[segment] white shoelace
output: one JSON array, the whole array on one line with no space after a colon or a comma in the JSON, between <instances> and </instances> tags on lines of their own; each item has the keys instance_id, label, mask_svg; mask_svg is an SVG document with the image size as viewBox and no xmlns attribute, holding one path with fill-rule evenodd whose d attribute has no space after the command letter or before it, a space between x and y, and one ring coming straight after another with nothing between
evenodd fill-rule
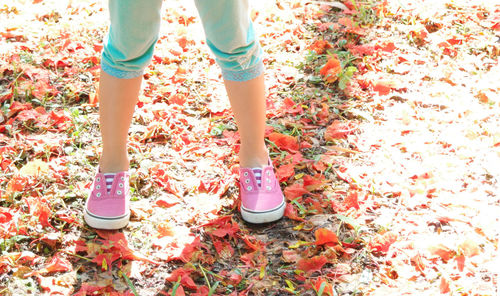
<instances>
[{"instance_id":1,"label":"white shoelace","mask_svg":"<svg viewBox=\"0 0 500 296\"><path fill-rule=\"evenodd\" d=\"M255 178L256 178L257 185L260 186L261 184L262 173L262 169L260 168L252 168L252 170L254 173Z\"/></svg>"},{"instance_id":2,"label":"white shoelace","mask_svg":"<svg viewBox=\"0 0 500 296\"><path fill-rule=\"evenodd\" d=\"M111 189L114 178L116 174L117 173L105 173L104 175L106 183L106 186L108 193Z\"/></svg>"}]
</instances>

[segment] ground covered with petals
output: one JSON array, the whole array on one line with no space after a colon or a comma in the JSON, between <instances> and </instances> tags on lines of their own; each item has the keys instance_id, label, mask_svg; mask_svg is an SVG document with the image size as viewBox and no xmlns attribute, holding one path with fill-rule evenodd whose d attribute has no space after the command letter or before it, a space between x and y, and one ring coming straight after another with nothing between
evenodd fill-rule
<instances>
[{"instance_id":1,"label":"ground covered with petals","mask_svg":"<svg viewBox=\"0 0 500 296\"><path fill-rule=\"evenodd\" d=\"M108 22L106 5L95 1L11 1L0 6L0 281L0 295L460 295L496 295L498 283L495 265L498 261L500 132L500 65L500 6L490 1L314 1L254 1L251 12L265 55L268 118L265 140L287 200L285 217L276 223L257 226L245 223L239 214L237 179L239 137L217 66L206 44L196 11L192 2L163 1L161 34L152 61L146 72L129 135L132 199L130 225L119 232L90 229L83 221L82 212L100 154L98 91L100 53Z\"/></svg>"}]
</instances>

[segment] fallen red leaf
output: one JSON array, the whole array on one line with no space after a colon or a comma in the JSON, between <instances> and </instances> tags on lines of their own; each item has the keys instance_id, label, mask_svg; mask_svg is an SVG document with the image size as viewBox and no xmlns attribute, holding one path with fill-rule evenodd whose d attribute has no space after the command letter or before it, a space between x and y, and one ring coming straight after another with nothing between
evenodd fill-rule
<instances>
[{"instance_id":1,"label":"fallen red leaf","mask_svg":"<svg viewBox=\"0 0 500 296\"><path fill-rule=\"evenodd\" d=\"M198 235L193 241L192 243L186 245L182 251L181 256L180 254L179 259L186 263L190 261L193 255L194 251L198 250L201 246L200 238Z\"/></svg>"},{"instance_id":2,"label":"fallen red leaf","mask_svg":"<svg viewBox=\"0 0 500 296\"><path fill-rule=\"evenodd\" d=\"M238 224L234 223L228 223L219 228L212 231L211 234L221 238L225 236L226 235L233 236L240 230Z\"/></svg>"},{"instance_id":3,"label":"fallen red leaf","mask_svg":"<svg viewBox=\"0 0 500 296\"><path fill-rule=\"evenodd\" d=\"M332 48L332 46L329 42L322 39L321 39L313 42L309 47L310 50L314 51L318 54L324 54L327 49Z\"/></svg>"},{"instance_id":4,"label":"fallen red leaf","mask_svg":"<svg viewBox=\"0 0 500 296\"><path fill-rule=\"evenodd\" d=\"M177 57L181 55L182 53L180 51L173 49L169 49L169 52L173 55Z\"/></svg>"},{"instance_id":5,"label":"fallen red leaf","mask_svg":"<svg viewBox=\"0 0 500 296\"><path fill-rule=\"evenodd\" d=\"M181 94L175 94L171 96L170 96L168 100L170 104L184 105L184 104L186 101L187 100L185 95Z\"/></svg>"},{"instance_id":6,"label":"fallen red leaf","mask_svg":"<svg viewBox=\"0 0 500 296\"><path fill-rule=\"evenodd\" d=\"M178 37L177 41L180 47L184 50L186 47L188 42L186 37L184 36L183 36L179 38Z\"/></svg>"},{"instance_id":7,"label":"fallen red leaf","mask_svg":"<svg viewBox=\"0 0 500 296\"><path fill-rule=\"evenodd\" d=\"M97 264L101 269L103 271L109 270L109 269L114 261L118 260L120 258L120 254L116 253L101 253L103 254L99 254L94 258L93 258L91 262L93 262Z\"/></svg>"},{"instance_id":8,"label":"fallen red leaf","mask_svg":"<svg viewBox=\"0 0 500 296\"><path fill-rule=\"evenodd\" d=\"M38 271L34 271L29 273L24 274L24 278L36 275L53 273L56 272L61 272L72 271L73 267L71 263L65 258L61 257L61 253L56 253L47 264L44 268Z\"/></svg>"},{"instance_id":9,"label":"fallen red leaf","mask_svg":"<svg viewBox=\"0 0 500 296\"><path fill-rule=\"evenodd\" d=\"M372 240L368 245L370 249L376 252L384 252L384 253L388 251L390 246L397 240L397 235L394 233L390 232L386 232L385 234L379 235Z\"/></svg>"},{"instance_id":10,"label":"fallen red leaf","mask_svg":"<svg viewBox=\"0 0 500 296\"><path fill-rule=\"evenodd\" d=\"M441 276L440 287L440 293L442 294L449 293L450 291L449 285L449 281L443 276L442 278Z\"/></svg>"},{"instance_id":11,"label":"fallen red leaf","mask_svg":"<svg viewBox=\"0 0 500 296\"><path fill-rule=\"evenodd\" d=\"M103 48L103 44L101 43L95 43L93 46L94 51L98 53L100 53L101 52Z\"/></svg>"},{"instance_id":12,"label":"fallen red leaf","mask_svg":"<svg viewBox=\"0 0 500 296\"><path fill-rule=\"evenodd\" d=\"M12 217L12 214L10 213L11 209L10 208L0 207L0 223L5 223L11 221Z\"/></svg>"},{"instance_id":13,"label":"fallen red leaf","mask_svg":"<svg viewBox=\"0 0 500 296\"><path fill-rule=\"evenodd\" d=\"M470 257L481 254L480 253L480 250L478 245L475 241L468 239L467 239L458 246L459 250L461 250L464 256Z\"/></svg>"},{"instance_id":14,"label":"fallen red leaf","mask_svg":"<svg viewBox=\"0 0 500 296\"><path fill-rule=\"evenodd\" d=\"M32 107L31 103L21 103L17 101L13 101L9 109L9 113L7 114L7 118L9 118L13 116L19 112L23 110L27 110L32 109Z\"/></svg>"},{"instance_id":15,"label":"fallen red leaf","mask_svg":"<svg viewBox=\"0 0 500 296\"><path fill-rule=\"evenodd\" d=\"M48 273L57 272L62 272L69 271L73 270L72 265L66 258L61 257L59 253L58 252L51 260L45 268Z\"/></svg>"},{"instance_id":16,"label":"fallen red leaf","mask_svg":"<svg viewBox=\"0 0 500 296\"><path fill-rule=\"evenodd\" d=\"M351 177L347 174L347 168L342 166L337 169L334 169L334 170L339 178L343 180L348 183L352 183L353 181Z\"/></svg>"},{"instance_id":17,"label":"fallen red leaf","mask_svg":"<svg viewBox=\"0 0 500 296\"><path fill-rule=\"evenodd\" d=\"M322 255L318 255L311 258L305 258L298 261L297 265L297 269L301 270L309 274L314 272L316 271L320 271L321 269L327 262L328 261L326 257Z\"/></svg>"},{"instance_id":18,"label":"fallen red leaf","mask_svg":"<svg viewBox=\"0 0 500 296\"><path fill-rule=\"evenodd\" d=\"M411 258L411 264L415 267L416 271L422 272L425 270L425 266L423 262L421 254L418 254Z\"/></svg>"},{"instance_id":19,"label":"fallen red leaf","mask_svg":"<svg viewBox=\"0 0 500 296\"><path fill-rule=\"evenodd\" d=\"M277 168L276 171L276 176L279 182L283 182L287 180L294 175L295 171L294 170L294 164L286 164L288 165L283 165Z\"/></svg>"},{"instance_id":20,"label":"fallen red leaf","mask_svg":"<svg viewBox=\"0 0 500 296\"><path fill-rule=\"evenodd\" d=\"M323 103L321 105L321 110L314 115L315 120L319 122L317 123L321 125L328 121L330 117L329 107L327 104ZM312 114L312 109L311 112Z\"/></svg>"},{"instance_id":21,"label":"fallen red leaf","mask_svg":"<svg viewBox=\"0 0 500 296\"><path fill-rule=\"evenodd\" d=\"M318 245L327 245L332 246L339 243L339 241L337 235L333 232L329 230L324 228L320 228L315 231L315 236L316 240L315 244Z\"/></svg>"},{"instance_id":22,"label":"fallen red leaf","mask_svg":"<svg viewBox=\"0 0 500 296\"><path fill-rule=\"evenodd\" d=\"M268 135L268 139L278 146L281 150L286 150L292 153L296 153L298 151L299 147L297 140L295 137L288 135L281 134L276 132L273 132Z\"/></svg>"},{"instance_id":23,"label":"fallen red leaf","mask_svg":"<svg viewBox=\"0 0 500 296\"><path fill-rule=\"evenodd\" d=\"M357 11L355 6L354 5L355 2L353 2L350 0L345 0L341 2L350 10L352 10Z\"/></svg>"},{"instance_id":24,"label":"fallen red leaf","mask_svg":"<svg viewBox=\"0 0 500 296\"><path fill-rule=\"evenodd\" d=\"M446 262L447 261L452 257L455 252L449 248L442 244L437 244L439 245L431 246L428 248L431 254L439 256L442 260Z\"/></svg>"},{"instance_id":25,"label":"fallen red leaf","mask_svg":"<svg viewBox=\"0 0 500 296\"><path fill-rule=\"evenodd\" d=\"M240 256L240 260L243 262L244 262L247 267L255 267L255 265L253 261L254 257L257 252L255 251L247 253L246 253Z\"/></svg>"},{"instance_id":26,"label":"fallen red leaf","mask_svg":"<svg viewBox=\"0 0 500 296\"><path fill-rule=\"evenodd\" d=\"M488 97L485 93L480 91L477 95L474 96L479 99L479 101L483 103L487 103L489 102L489 98Z\"/></svg>"},{"instance_id":27,"label":"fallen red leaf","mask_svg":"<svg viewBox=\"0 0 500 296\"><path fill-rule=\"evenodd\" d=\"M128 246L128 242L123 232L102 230L100 229L95 229L96 233L102 238L101 242L112 245L110 249L109 247L109 251L113 253L113 257L109 257L113 260L111 262L115 261L118 258L132 260L139 260L150 263L155 264L159 263L151 260L139 253L133 250ZM115 255L119 256L115 260Z\"/></svg>"},{"instance_id":28,"label":"fallen red leaf","mask_svg":"<svg viewBox=\"0 0 500 296\"><path fill-rule=\"evenodd\" d=\"M178 286L177 291L176 289L175 295L172 295L173 289L169 290L169 293L164 295L175 296L185 296L185 292L183 288L183 286Z\"/></svg>"},{"instance_id":29,"label":"fallen red leaf","mask_svg":"<svg viewBox=\"0 0 500 296\"><path fill-rule=\"evenodd\" d=\"M324 137L326 141L333 141L336 139L346 138L348 134L349 135L352 134L357 129L354 127L354 123L345 122L338 120L334 120L332 124L328 126L324 134Z\"/></svg>"},{"instance_id":30,"label":"fallen red leaf","mask_svg":"<svg viewBox=\"0 0 500 296\"><path fill-rule=\"evenodd\" d=\"M391 91L391 86L384 82L380 81L373 86L373 90L379 93L379 95L386 95L390 93Z\"/></svg>"},{"instance_id":31,"label":"fallen red leaf","mask_svg":"<svg viewBox=\"0 0 500 296\"><path fill-rule=\"evenodd\" d=\"M299 217L295 208L294 208L292 204L287 203L285 210L284 216L289 218L293 220L300 221L305 221L303 218Z\"/></svg>"},{"instance_id":32,"label":"fallen red leaf","mask_svg":"<svg viewBox=\"0 0 500 296\"><path fill-rule=\"evenodd\" d=\"M81 296L96 295L100 295L121 296L132 296L131 292L130 291L126 291L126 292L122 294L117 292L110 286L93 286L86 283L83 283L81 288L80 289L77 293L73 294L73 296Z\"/></svg>"},{"instance_id":33,"label":"fallen red leaf","mask_svg":"<svg viewBox=\"0 0 500 296\"><path fill-rule=\"evenodd\" d=\"M288 97L284 99L283 104L283 112L290 114L303 114L304 110L301 105L293 101L291 98Z\"/></svg>"},{"instance_id":34,"label":"fallen red leaf","mask_svg":"<svg viewBox=\"0 0 500 296\"><path fill-rule=\"evenodd\" d=\"M159 223L157 229L158 227L159 238L167 236L171 236L175 234L174 233L172 226L167 222L161 222L163 223Z\"/></svg>"},{"instance_id":35,"label":"fallen red leaf","mask_svg":"<svg viewBox=\"0 0 500 296\"><path fill-rule=\"evenodd\" d=\"M244 235L241 237L247 246L248 247L253 251L263 251L265 248L265 243L259 240L252 236L248 235Z\"/></svg>"},{"instance_id":36,"label":"fallen red leaf","mask_svg":"<svg viewBox=\"0 0 500 296\"><path fill-rule=\"evenodd\" d=\"M375 47L371 45L353 45L355 46L351 46L348 48L351 53L356 56L360 56L360 57L368 55L373 55L375 51Z\"/></svg>"},{"instance_id":37,"label":"fallen red leaf","mask_svg":"<svg viewBox=\"0 0 500 296\"><path fill-rule=\"evenodd\" d=\"M234 286L238 285L241 281L242 280L242 276L241 275L236 273L232 273L229 278L229 283Z\"/></svg>"},{"instance_id":38,"label":"fallen red leaf","mask_svg":"<svg viewBox=\"0 0 500 296\"><path fill-rule=\"evenodd\" d=\"M303 185L299 183L295 183L291 185L286 187L284 190L284 194L288 201L289 200L293 200L299 197L301 197L305 194L309 193L303 186Z\"/></svg>"},{"instance_id":39,"label":"fallen red leaf","mask_svg":"<svg viewBox=\"0 0 500 296\"><path fill-rule=\"evenodd\" d=\"M424 45L427 41L426 40L428 33L426 30L422 29L418 30L411 30L410 33L416 45L420 46Z\"/></svg>"},{"instance_id":40,"label":"fallen red leaf","mask_svg":"<svg viewBox=\"0 0 500 296\"><path fill-rule=\"evenodd\" d=\"M17 117L16 115L16 120L18 120L22 122L26 122L30 120L32 120L37 121L40 117L40 113L32 109L28 110L24 110L18 113Z\"/></svg>"},{"instance_id":41,"label":"fallen red leaf","mask_svg":"<svg viewBox=\"0 0 500 296\"><path fill-rule=\"evenodd\" d=\"M303 180L303 187L308 191L312 191L320 189L325 183L325 179L324 175L320 174L317 174L313 176L308 175L304 175Z\"/></svg>"},{"instance_id":42,"label":"fallen red leaf","mask_svg":"<svg viewBox=\"0 0 500 296\"><path fill-rule=\"evenodd\" d=\"M56 126L58 130L58 131L62 131L66 130L72 126L73 125L73 121L70 116L68 112L64 110L60 110L56 111L52 111L48 114L48 118L52 120L51 124Z\"/></svg>"},{"instance_id":43,"label":"fallen red leaf","mask_svg":"<svg viewBox=\"0 0 500 296\"><path fill-rule=\"evenodd\" d=\"M160 198L162 199L158 199L155 203L156 205L161 207L168 208L175 206L175 205L179 204L179 201L171 199L172 198Z\"/></svg>"},{"instance_id":44,"label":"fallen red leaf","mask_svg":"<svg viewBox=\"0 0 500 296\"><path fill-rule=\"evenodd\" d=\"M233 220L231 215L223 216L215 219L201 226L208 227L213 227L213 230L209 229L206 231L215 236L222 238L227 235L231 237L235 237L235 236L240 230L239 225Z\"/></svg>"},{"instance_id":45,"label":"fallen red leaf","mask_svg":"<svg viewBox=\"0 0 500 296\"><path fill-rule=\"evenodd\" d=\"M356 192L352 192L344 199L343 204L346 210L350 208L360 209L359 208L358 197L358 193Z\"/></svg>"},{"instance_id":46,"label":"fallen red leaf","mask_svg":"<svg viewBox=\"0 0 500 296\"><path fill-rule=\"evenodd\" d=\"M462 272L464 268L465 262L465 256L463 255L462 255L455 257L455 258L457 262L457 267L460 272Z\"/></svg>"},{"instance_id":47,"label":"fallen red leaf","mask_svg":"<svg viewBox=\"0 0 500 296\"><path fill-rule=\"evenodd\" d=\"M234 250L230 244L227 240L214 239L213 242L215 248L217 253L220 257L225 259L229 258L234 255Z\"/></svg>"},{"instance_id":48,"label":"fallen red leaf","mask_svg":"<svg viewBox=\"0 0 500 296\"><path fill-rule=\"evenodd\" d=\"M32 216L38 217L40 224L44 227L50 227L55 230L55 229L48 221L52 214L52 211L45 202L35 197L29 197L24 199L29 208L29 211Z\"/></svg>"},{"instance_id":49,"label":"fallen red leaf","mask_svg":"<svg viewBox=\"0 0 500 296\"><path fill-rule=\"evenodd\" d=\"M319 291L321 289L322 285L324 286L323 291L323 293L327 293L325 294L331 296L336 295L333 291L333 287L332 284L328 283L328 281L320 277L318 277L314 283L314 285L315 291ZM323 295L322 293L321 295Z\"/></svg>"},{"instance_id":50,"label":"fallen red leaf","mask_svg":"<svg viewBox=\"0 0 500 296\"><path fill-rule=\"evenodd\" d=\"M192 269L186 269L182 267L181 267L174 270L169 277L165 279L171 282L177 282L180 280L181 285L187 288L192 289L197 289L197 285L194 282L190 275L193 271Z\"/></svg>"},{"instance_id":51,"label":"fallen red leaf","mask_svg":"<svg viewBox=\"0 0 500 296\"><path fill-rule=\"evenodd\" d=\"M391 42L384 45L377 45L375 46L375 50L379 50L387 52L391 52L395 50L396 48L393 42Z\"/></svg>"},{"instance_id":52,"label":"fallen red leaf","mask_svg":"<svg viewBox=\"0 0 500 296\"><path fill-rule=\"evenodd\" d=\"M352 28L353 26L352 20L351 19L346 17L343 17L338 19L338 23L349 28Z\"/></svg>"},{"instance_id":53,"label":"fallen red leaf","mask_svg":"<svg viewBox=\"0 0 500 296\"><path fill-rule=\"evenodd\" d=\"M338 78L338 74L342 73L342 68L337 56L333 55L334 56L330 56L326 64L320 69L320 73L324 78L326 82L331 83L335 82Z\"/></svg>"}]
</instances>

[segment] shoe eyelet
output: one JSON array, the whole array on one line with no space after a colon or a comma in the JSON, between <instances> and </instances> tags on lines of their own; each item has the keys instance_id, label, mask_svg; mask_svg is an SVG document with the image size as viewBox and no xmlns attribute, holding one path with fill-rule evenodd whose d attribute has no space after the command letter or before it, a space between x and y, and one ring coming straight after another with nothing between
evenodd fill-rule
<instances>
[{"instance_id":1,"label":"shoe eyelet","mask_svg":"<svg viewBox=\"0 0 500 296\"><path fill-rule=\"evenodd\" d=\"M121 195L122 193L121 189L120 191L119 189L117 192L118 195Z\"/></svg>"},{"instance_id":2,"label":"shoe eyelet","mask_svg":"<svg viewBox=\"0 0 500 296\"><path fill-rule=\"evenodd\" d=\"M269 183L272 181L268 178L266 178L266 181Z\"/></svg>"},{"instance_id":3,"label":"shoe eyelet","mask_svg":"<svg viewBox=\"0 0 500 296\"><path fill-rule=\"evenodd\" d=\"M271 190L272 189L271 186L266 186L267 191L268 190Z\"/></svg>"},{"instance_id":4,"label":"shoe eyelet","mask_svg":"<svg viewBox=\"0 0 500 296\"><path fill-rule=\"evenodd\" d=\"M121 180L122 181L124 181L124 177L122 175Z\"/></svg>"},{"instance_id":5,"label":"shoe eyelet","mask_svg":"<svg viewBox=\"0 0 500 296\"><path fill-rule=\"evenodd\" d=\"M95 195L98 197L102 196L101 195L101 193L99 192Z\"/></svg>"},{"instance_id":6,"label":"shoe eyelet","mask_svg":"<svg viewBox=\"0 0 500 296\"><path fill-rule=\"evenodd\" d=\"M267 171L267 175L270 176L271 172L269 171Z\"/></svg>"},{"instance_id":7,"label":"shoe eyelet","mask_svg":"<svg viewBox=\"0 0 500 296\"><path fill-rule=\"evenodd\" d=\"M123 188L123 183L119 183L119 187L122 188Z\"/></svg>"},{"instance_id":8,"label":"shoe eyelet","mask_svg":"<svg viewBox=\"0 0 500 296\"><path fill-rule=\"evenodd\" d=\"M245 177L248 176L248 172L244 172L244 175Z\"/></svg>"},{"instance_id":9,"label":"shoe eyelet","mask_svg":"<svg viewBox=\"0 0 500 296\"><path fill-rule=\"evenodd\" d=\"M100 189L100 185L98 185L97 184L96 189Z\"/></svg>"},{"instance_id":10,"label":"shoe eyelet","mask_svg":"<svg viewBox=\"0 0 500 296\"><path fill-rule=\"evenodd\" d=\"M253 189L252 186L248 186L247 189L248 190L252 190Z\"/></svg>"},{"instance_id":11,"label":"shoe eyelet","mask_svg":"<svg viewBox=\"0 0 500 296\"><path fill-rule=\"evenodd\" d=\"M248 183L251 181L249 179L245 179L245 183L249 184Z\"/></svg>"}]
</instances>

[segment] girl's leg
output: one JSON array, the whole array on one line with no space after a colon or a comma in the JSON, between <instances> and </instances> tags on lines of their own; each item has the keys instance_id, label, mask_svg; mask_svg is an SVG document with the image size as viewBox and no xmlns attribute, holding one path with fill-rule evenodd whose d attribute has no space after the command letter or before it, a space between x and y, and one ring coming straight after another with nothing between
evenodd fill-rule
<instances>
[{"instance_id":1,"label":"girl's leg","mask_svg":"<svg viewBox=\"0 0 500 296\"><path fill-rule=\"evenodd\" d=\"M130 197L127 146L127 135L140 89L143 70L150 61L159 31L161 0L109 0L109 8L111 25L104 46L101 62L101 71L99 91L99 103L100 126L102 136L103 148L99 166L100 171L96 173L90 194L85 203L84 219L89 226L100 229L119 229L128 225L130 214L129 201Z\"/></svg>"},{"instance_id":2,"label":"girl's leg","mask_svg":"<svg viewBox=\"0 0 500 296\"><path fill-rule=\"evenodd\" d=\"M267 164L268 160L268 153L264 141L264 136L266 116L265 99L265 88L263 74L256 78L246 81L237 81L225 80L225 85L239 131L241 144L239 153L240 165L243 167L261 167Z\"/></svg>"},{"instance_id":3,"label":"girl's leg","mask_svg":"<svg viewBox=\"0 0 500 296\"><path fill-rule=\"evenodd\" d=\"M240 187L241 205L240 209L243 219L252 223L265 223L278 220L283 216L286 203L272 166L268 161L268 154L264 142L265 120L265 91L263 74L262 51L255 37L248 9L248 0L195 0L204 27L207 39L207 44L215 55L217 62L221 68L227 92L241 137L240 155Z\"/></svg>"},{"instance_id":4,"label":"girl's leg","mask_svg":"<svg viewBox=\"0 0 500 296\"><path fill-rule=\"evenodd\" d=\"M159 31L160 21L161 0L138 1L134 0L109 0L110 24L109 32L104 43L104 50L102 55L100 83L99 88L99 103L100 126L103 147L100 162L100 168L102 172L111 173L128 170L129 166L127 151L127 135L140 89L143 71L151 59Z\"/></svg>"},{"instance_id":5,"label":"girl's leg","mask_svg":"<svg viewBox=\"0 0 500 296\"><path fill-rule=\"evenodd\" d=\"M261 167L267 164L268 156L264 141L265 119L265 88L263 74L262 51L256 38L249 15L247 0L218 0L214 1L196 0L195 2L204 26L208 45L216 57L216 61L220 65L226 88L241 138L241 143L239 156L241 167Z\"/></svg>"},{"instance_id":6,"label":"girl's leg","mask_svg":"<svg viewBox=\"0 0 500 296\"><path fill-rule=\"evenodd\" d=\"M100 129L102 137L102 154L99 164L101 172L108 173L114 173L128 170L129 166L129 162L127 150L127 138L129 128L140 89L142 76L129 79L116 78L101 70L99 92L100 104L99 102Z\"/></svg>"}]
</instances>

